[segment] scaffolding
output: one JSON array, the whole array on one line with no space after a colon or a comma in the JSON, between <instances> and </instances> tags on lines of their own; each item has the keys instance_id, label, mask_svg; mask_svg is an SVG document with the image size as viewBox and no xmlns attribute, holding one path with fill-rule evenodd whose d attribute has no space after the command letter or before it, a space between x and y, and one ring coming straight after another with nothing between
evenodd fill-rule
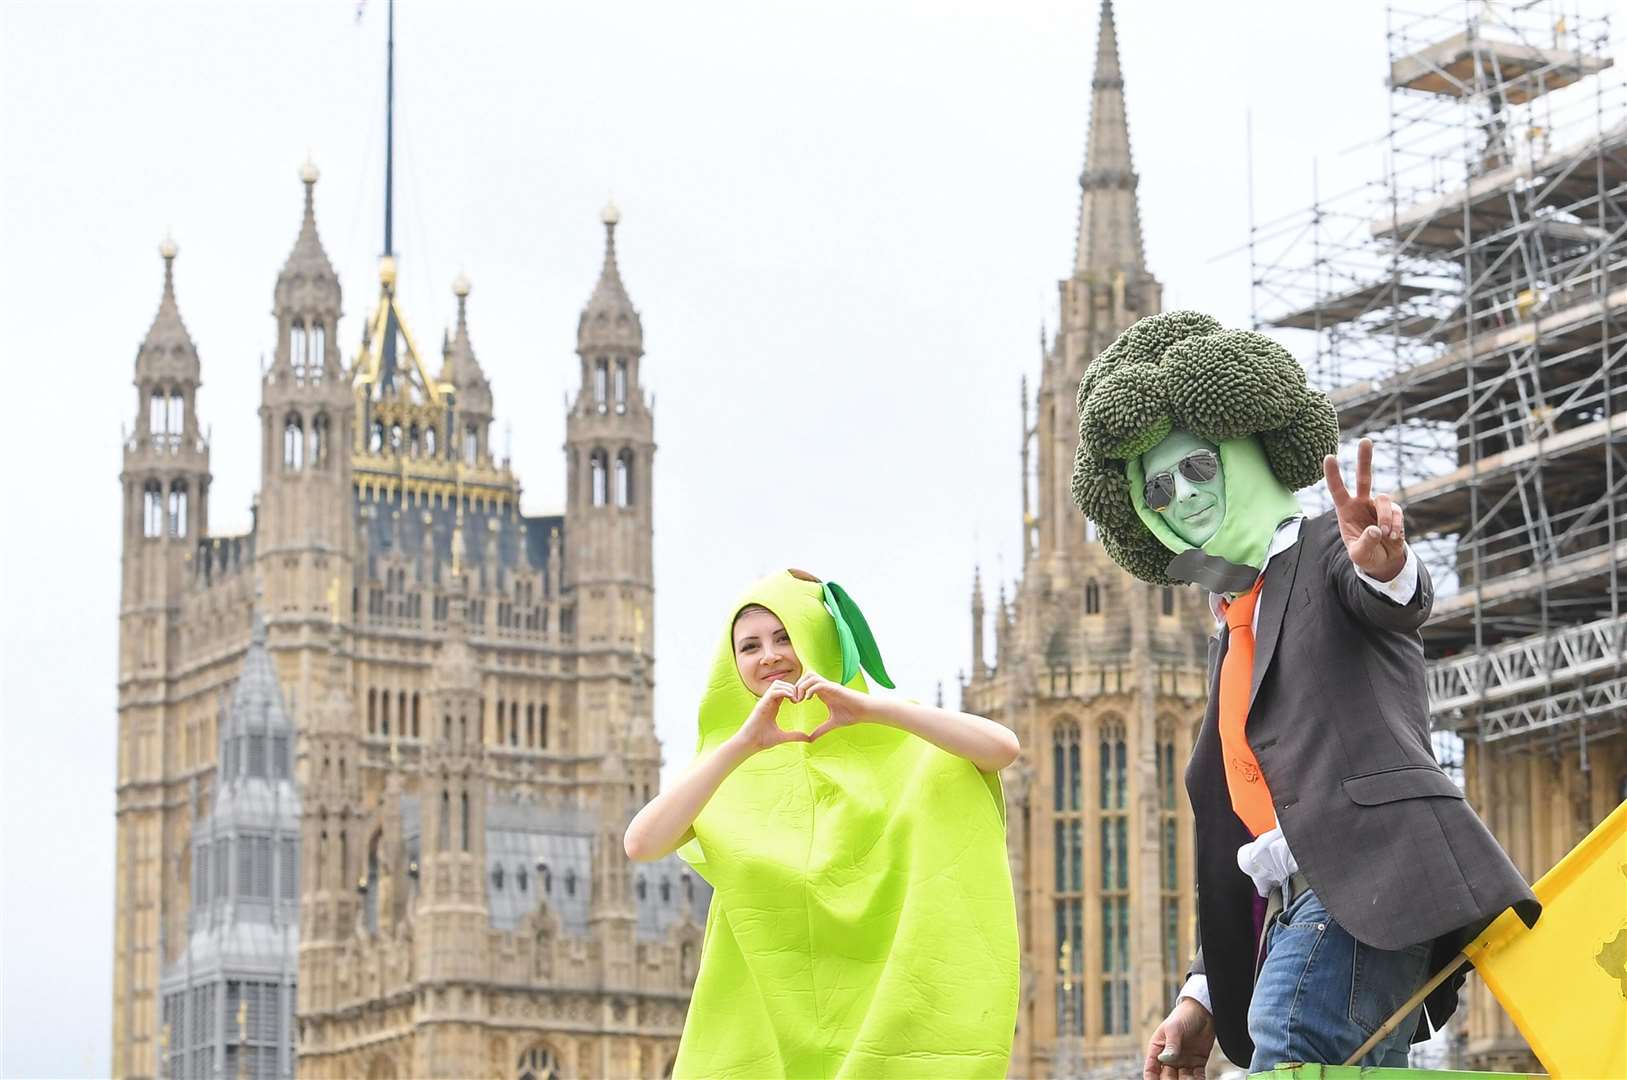
<instances>
[{"instance_id":1,"label":"scaffolding","mask_svg":"<svg viewBox=\"0 0 1627 1080\"><path fill-rule=\"evenodd\" d=\"M1627 125L1627 91L1611 59L1609 17L1551 3L1491 4L1476 0L1433 15L1388 9L1389 115L1383 177L1275 221L1249 227L1254 323L1296 346L1314 383L1331 394L1346 438L1375 440L1375 486L1398 493L1414 545L1436 584L1436 602L1425 631L1430 707L1439 747L1460 738L1518 748L1571 748L1586 758L1588 742L1620 734L1627 719L1627 627L1622 591L1627 552Z\"/></svg>"}]
</instances>

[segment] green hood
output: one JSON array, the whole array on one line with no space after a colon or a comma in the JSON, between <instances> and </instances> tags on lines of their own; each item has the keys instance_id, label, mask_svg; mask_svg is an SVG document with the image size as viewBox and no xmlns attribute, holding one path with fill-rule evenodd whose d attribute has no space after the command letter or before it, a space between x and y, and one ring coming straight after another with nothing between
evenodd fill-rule
<instances>
[{"instance_id":1,"label":"green hood","mask_svg":"<svg viewBox=\"0 0 1627 1080\"><path fill-rule=\"evenodd\" d=\"M893 726L862 722L829 733L812 743L784 743L753 755L726 778L694 822L695 839L678 851L714 887L700 965L674 1071L675 1077L897 1076L903 1061L914 1076L1005 1077L1018 1005L1018 957L1014 902L1006 853L1003 798L998 776ZM873 638L845 592L783 572L758 581L728 609L698 717L697 757L711 752L737 730L758 701L739 677L732 644L732 619L748 603L768 607L784 624L802 666L836 681L844 676L844 636L832 608L853 633L846 686L868 692L855 659L879 681L886 679ZM789 730L811 731L829 717L824 704L811 700L781 705L779 723Z\"/></svg>"},{"instance_id":2,"label":"green hood","mask_svg":"<svg viewBox=\"0 0 1627 1080\"><path fill-rule=\"evenodd\" d=\"M1146 507L1143 495L1146 477L1139 454L1125 462L1129 493L1139 518L1163 545L1177 554L1167 570L1172 578L1195 582L1218 592L1246 591L1264 567L1266 553L1279 524L1302 511L1294 494L1274 475L1259 440L1250 436L1223 440L1218 443L1226 500L1226 514L1216 532L1201 547L1201 554L1187 555L1197 549L1174 532L1163 515Z\"/></svg>"}]
</instances>

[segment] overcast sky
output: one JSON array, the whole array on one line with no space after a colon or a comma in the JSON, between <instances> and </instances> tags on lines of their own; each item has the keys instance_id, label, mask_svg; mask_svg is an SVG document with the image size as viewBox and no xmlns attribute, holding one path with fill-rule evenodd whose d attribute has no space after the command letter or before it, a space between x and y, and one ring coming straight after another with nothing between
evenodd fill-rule
<instances>
[{"instance_id":1,"label":"overcast sky","mask_svg":"<svg viewBox=\"0 0 1627 1080\"><path fill-rule=\"evenodd\" d=\"M1037 372L1040 325L1056 325L1056 281L1071 270L1097 17L1095 1L505 4L405 1L397 12L397 244L403 306L420 342L437 342L455 309L449 283L467 272L472 341L495 390L494 446L510 445L529 514L562 505L564 400L576 380L575 325L603 257L599 209L612 194L623 210L619 262L646 331L645 382L655 401L657 723L672 767L689 758L694 704L725 605L742 585L768 570L797 565L843 582L866 611L901 690L926 699L969 662L969 579L979 560L990 595L1018 569L1018 379ZM273 345L272 285L299 227L301 161L316 160L318 226L346 290L339 334L348 358L376 295L383 195L384 3L356 3L0 3L0 289L7 320L5 447L14 481L0 538L3 581L3 1011L3 1075L98 1075L109 1064L120 432L134 423L133 359L161 295L160 239L173 232L179 305L202 357L201 421L212 431L212 531L244 532L258 479L259 361ZM1384 17L1380 4L1121 2L1118 23L1149 264L1165 283L1166 307L1199 306L1241 326L1250 312L1246 261L1218 257L1246 239L1245 118L1252 110L1256 204L1264 217L1309 202L1314 158L1325 191L1377 174L1386 115Z\"/></svg>"}]
</instances>

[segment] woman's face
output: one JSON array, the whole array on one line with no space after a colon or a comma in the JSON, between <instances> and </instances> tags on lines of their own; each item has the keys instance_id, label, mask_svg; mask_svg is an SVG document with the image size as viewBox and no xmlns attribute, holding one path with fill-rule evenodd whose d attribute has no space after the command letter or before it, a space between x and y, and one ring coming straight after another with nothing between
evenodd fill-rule
<instances>
[{"instance_id":1,"label":"woman's face","mask_svg":"<svg viewBox=\"0 0 1627 1080\"><path fill-rule=\"evenodd\" d=\"M733 643L737 668L744 683L759 698L775 680L795 683L802 673L802 666L793 649L787 632L778 618L766 609L754 609L743 614L734 622Z\"/></svg>"}]
</instances>

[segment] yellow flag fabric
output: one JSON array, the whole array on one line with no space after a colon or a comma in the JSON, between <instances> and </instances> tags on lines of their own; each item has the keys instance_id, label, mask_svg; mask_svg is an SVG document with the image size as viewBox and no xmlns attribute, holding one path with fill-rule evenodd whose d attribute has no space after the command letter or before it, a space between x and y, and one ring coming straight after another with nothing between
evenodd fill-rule
<instances>
[{"instance_id":1,"label":"yellow flag fabric","mask_svg":"<svg viewBox=\"0 0 1627 1080\"><path fill-rule=\"evenodd\" d=\"M1543 911L1535 928L1527 929L1512 909L1505 912L1464 950L1554 1080L1595 1080L1627 1077L1627 803L1623 803L1532 887Z\"/></svg>"},{"instance_id":2,"label":"yellow flag fabric","mask_svg":"<svg viewBox=\"0 0 1627 1080\"><path fill-rule=\"evenodd\" d=\"M812 743L787 743L756 753L725 779L694 823L695 838L678 851L714 887L697 978L673 1075L716 1078L1005 1077L1015 1028L1019 971L1014 899L1006 854L1003 795L998 777L900 728L861 722L829 733ZM710 753L739 728L757 701L741 680L732 654L732 619L741 607L755 602L773 611L786 627L803 668L840 681L841 653L835 622L822 603L820 585L782 572L759 581L731 608L699 712L698 756ZM829 717L824 704L811 700L781 705L779 723L788 730L811 731ZM861 673L846 685L868 693Z\"/></svg>"}]
</instances>

